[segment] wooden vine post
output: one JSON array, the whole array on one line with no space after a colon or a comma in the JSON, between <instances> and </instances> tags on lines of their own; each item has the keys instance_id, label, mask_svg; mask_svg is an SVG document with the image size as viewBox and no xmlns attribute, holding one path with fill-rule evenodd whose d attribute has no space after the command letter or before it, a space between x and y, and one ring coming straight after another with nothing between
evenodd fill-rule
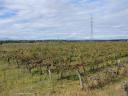
<instances>
[{"instance_id":1,"label":"wooden vine post","mask_svg":"<svg viewBox=\"0 0 128 96\"><path fill-rule=\"evenodd\" d=\"M48 69L49 79L51 82L52 78L51 69L49 67Z\"/></svg>"},{"instance_id":2,"label":"wooden vine post","mask_svg":"<svg viewBox=\"0 0 128 96\"><path fill-rule=\"evenodd\" d=\"M76 72L79 79L80 86L83 91L84 89L84 82L82 78L81 71L80 73L80 68L84 68L84 66L83 64L78 64L76 65L75 66ZM84 69L82 70L85 71ZM85 74L85 73L84 72L84 74Z\"/></svg>"},{"instance_id":3,"label":"wooden vine post","mask_svg":"<svg viewBox=\"0 0 128 96\"><path fill-rule=\"evenodd\" d=\"M54 93L55 92L54 85L54 78L53 80L52 75L53 65L50 64L50 66L48 66L48 70L49 80L51 84L51 93Z\"/></svg>"},{"instance_id":4,"label":"wooden vine post","mask_svg":"<svg viewBox=\"0 0 128 96\"><path fill-rule=\"evenodd\" d=\"M81 74L79 70L76 71L79 79L80 86L83 91L84 88L84 82L83 82Z\"/></svg>"}]
</instances>

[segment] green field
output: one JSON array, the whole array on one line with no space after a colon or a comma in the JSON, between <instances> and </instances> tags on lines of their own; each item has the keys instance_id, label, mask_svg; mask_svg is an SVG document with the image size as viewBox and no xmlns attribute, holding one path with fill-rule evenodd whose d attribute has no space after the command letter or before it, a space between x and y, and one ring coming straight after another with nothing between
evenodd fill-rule
<instances>
[{"instance_id":1,"label":"green field","mask_svg":"<svg viewBox=\"0 0 128 96\"><path fill-rule=\"evenodd\" d=\"M0 45L0 96L125 96L126 92L124 87L128 79L128 42L62 42L52 42L48 42L20 43L6 43Z\"/></svg>"}]
</instances>

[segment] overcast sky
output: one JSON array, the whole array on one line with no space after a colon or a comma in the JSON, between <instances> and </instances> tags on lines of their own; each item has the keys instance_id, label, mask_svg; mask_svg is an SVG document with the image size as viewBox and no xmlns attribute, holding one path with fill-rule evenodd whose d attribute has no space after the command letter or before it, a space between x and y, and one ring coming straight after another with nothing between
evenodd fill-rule
<instances>
[{"instance_id":1,"label":"overcast sky","mask_svg":"<svg viewBox=\"0 0 128 96\"><path fill-rule=\"evenodd\" d=\"M45 39L89 39L90 37L90 16L93 16L94 26L94 38L101 39L115 39L119 38L120 39L128 39L128 0L0 0L0 39L40 39L38 40Z\"/></svg>"}]
</instances>

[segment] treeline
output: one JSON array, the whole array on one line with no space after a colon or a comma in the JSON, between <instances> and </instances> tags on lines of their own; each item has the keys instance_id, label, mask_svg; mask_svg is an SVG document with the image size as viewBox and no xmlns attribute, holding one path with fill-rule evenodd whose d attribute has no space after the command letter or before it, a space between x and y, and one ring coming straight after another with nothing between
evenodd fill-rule
<instances>
[{"instance_id":1,"label":"treeline","mask_svg":"<svg viewBox=\"0 0 128 96\"><path fill-rule=\"evenodd\" d=\"M81 42L86 40L3 40L5 41L0 41L0 44L9 43L34 43L47 42Z\"/></svg>"},{"instance_id":2,"label":"treeline","mask_svg":"<svg viewBox=\"0 0 128 96\"><path fill-rule=\"evenodd\" d=\"M39 42L43 42L40 40L3 40L5 41L0 41L0 44L7 43L32 43Z\"/></svg>"},{"instance_id":3,"label":"treeline","mask_svg":"<svg viewBox=\"0 0 128 96\"><path fill-rule=\"evenodd\" d=\"M113 42L121 41L125 41L123 42L128 41L128 39L114 39L112 40L6 40L0 41L0 45L6 43L31 43L44 42L88 42L92 41L99 42L108 42L115 41Z\"/></svg>"}]
</instances>

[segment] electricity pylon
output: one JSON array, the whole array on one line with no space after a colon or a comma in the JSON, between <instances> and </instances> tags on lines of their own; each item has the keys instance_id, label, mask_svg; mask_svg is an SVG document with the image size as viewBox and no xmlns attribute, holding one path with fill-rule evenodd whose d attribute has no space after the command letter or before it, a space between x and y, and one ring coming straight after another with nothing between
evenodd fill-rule
<instances>
[{"instance_id":1,"label":"electricity pylon","mask_svg":"<svg viewBox=\"0 0 128 96\"><path fill-rule=\"evenodd\" d=\"M90 17L90 22L91 30L90 39L93 40L94 38L94 28L93 30L94 25L93 22L94 24L93 20L93 16Z\"/></svg>"}]
</instances>

